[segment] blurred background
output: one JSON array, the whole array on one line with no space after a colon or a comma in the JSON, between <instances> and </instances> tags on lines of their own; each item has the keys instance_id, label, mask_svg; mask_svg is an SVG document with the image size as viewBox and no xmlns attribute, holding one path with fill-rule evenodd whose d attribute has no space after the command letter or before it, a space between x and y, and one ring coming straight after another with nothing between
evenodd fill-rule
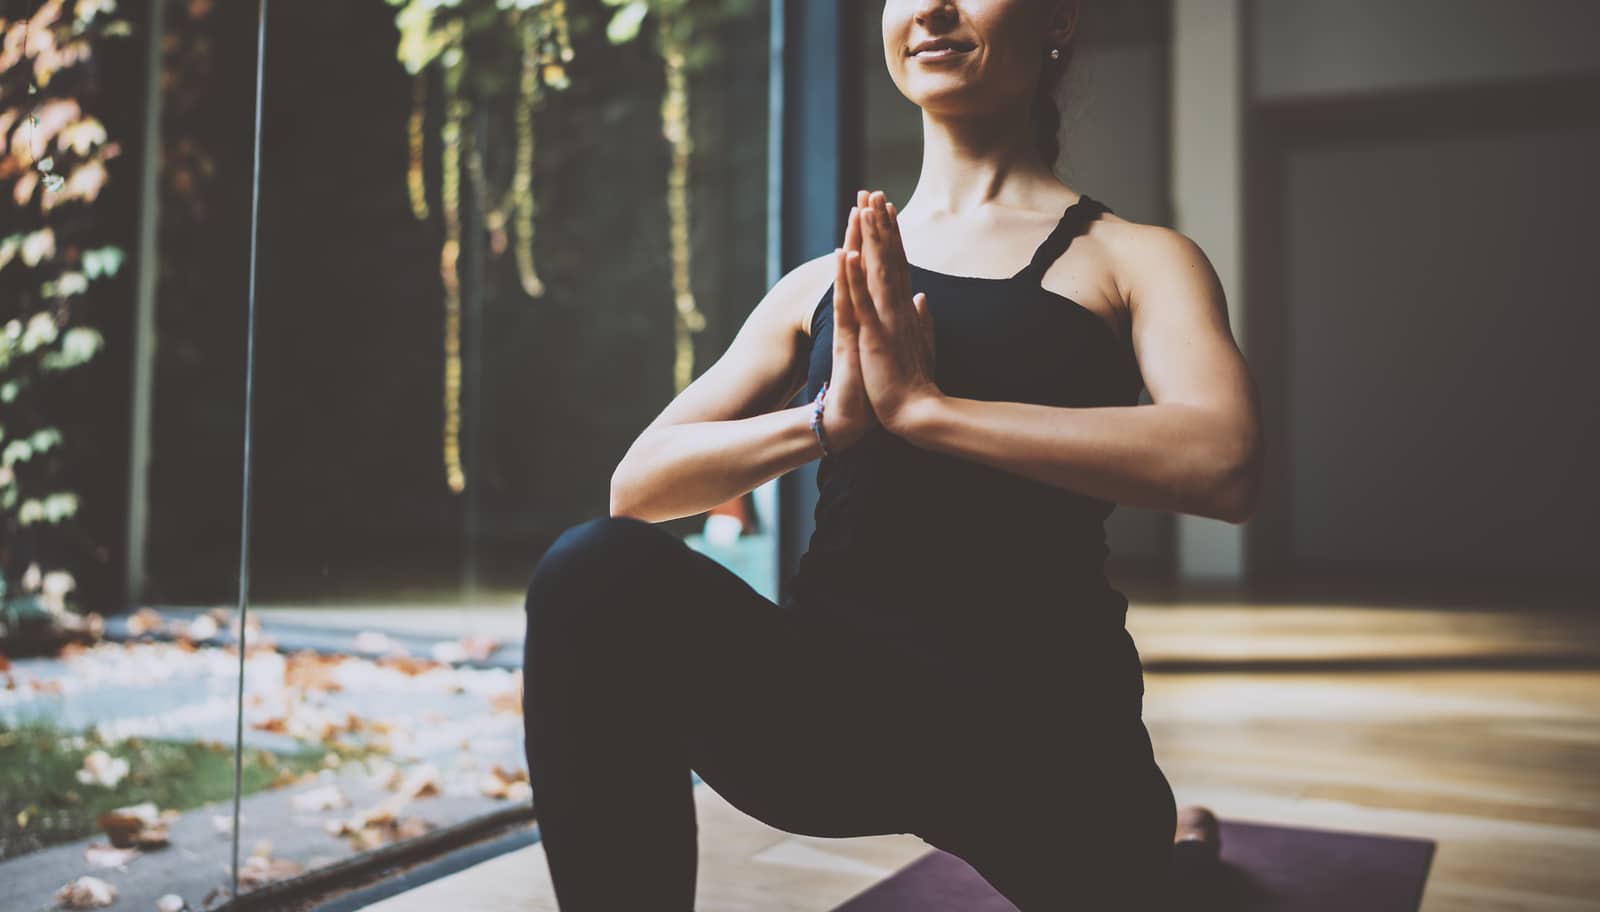
<instances>
[{"instance_id":1,"label":"blurred background","mask_svg":"<svg viewBox=\"0 0 1600 912\"><path fill-rule=\"evenodd\" d=\"M607 513L610 473L644 425L722 353L756 302L787 271L835 246L856 187L907 199L921 168L921 114L887 77L878 3L825 0L272 0L263 22L259 3L200 0L5 0L0 14L0 781L0 908L34 908L59 889L148 906L167 893L213 908L233 891L322 891L377 877L353 867L527 830L529 795L521 739L522 591L541 553L568 526ZM1147 667L1146 721L1179 799L1245 817L1421 836L1439 841L1423 909L1596 909L1600 746L1594 518L1599 510L1600 395L1580 368L1600 326L1592 215L1600 206L1600 7L1585 0L1351 0L1089 0L1063 92L1061 179L1131 220L1172 226L1200 243L1225 284L1232 330L1262 395L1270 471L1261 510L1243 526L1122 506L1107 521L1108 575L1131 599L1128 623ZM663 524L776 600L807 543L815 497L815 463L707 513Z\"/></svg>"}]
</instances>

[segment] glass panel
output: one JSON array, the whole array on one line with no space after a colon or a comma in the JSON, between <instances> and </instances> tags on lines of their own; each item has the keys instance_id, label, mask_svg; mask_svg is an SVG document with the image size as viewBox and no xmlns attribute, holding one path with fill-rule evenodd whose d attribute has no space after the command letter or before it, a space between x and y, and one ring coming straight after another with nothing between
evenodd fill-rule
<instances>
[{"instance_id":1,"label":"glass panel","mask_svg":"<svg viewBox=\"0 0 1600 912\"><path fill-rule=\"evenodd\" d=\"M0 286L0 679L0 881L30 905L114 895L118 907L152 908L168 893L208 909L239 887L245 893L486 815L530 816L519 703L523 588L542 551L566 527L607 513L610 471L647 422L724 350L767 285L767 4L727 0L660 17L657 4L375 0L336 4L38 2L7 5L0 61ZM716 511L663 524L775 597L775 499L771 484ZM255 334L248 333L260 6L267 6ZM249 514L243 511L248 344L254 351ZM238 605L249 599L242 717ZM242 516L250 516L246 574L240 562Z\"/></svg>"},{"instance_id":2,"label":"glass panel","mask_svg":"<svg viewBox=\"0 0 1600 912\"><path fill-rule=\"evenodd\" d=\"M318 764L245 808L241 843L251 887L488 815L530 817L520 698L524 587L545 547L566 528L609 512L609 477L628 446L675 394L722 353L766 287L768 29L765 3L651 4L681 11L632 21L628 4L370 2L272 5L268 17L251 539L250 613L277 649L246 676L245 754L283 740L316 753ZM758 519L750 497L665 525L775 596L775 522Z\"/></svg>"},{"instance_id":3,"label":"glass panel","mask_svg":"<svg viewBox=\"0 0 1600 912\"><path fill-rule=\"evenodd\" d=\"M241 279L247 236L251 55L216 57L208 4L7 3L0 28L0 190L0 463L0 880L17 906L154 908L162 895L178 893L195 908L226 893L236 761L238 651L227 647L239 565L240 428L245 352ZM251 753L241 768L246 790L261 790L287 761ZM246 79L225 80L236 67Z\"/></svg>"}]
</instances>

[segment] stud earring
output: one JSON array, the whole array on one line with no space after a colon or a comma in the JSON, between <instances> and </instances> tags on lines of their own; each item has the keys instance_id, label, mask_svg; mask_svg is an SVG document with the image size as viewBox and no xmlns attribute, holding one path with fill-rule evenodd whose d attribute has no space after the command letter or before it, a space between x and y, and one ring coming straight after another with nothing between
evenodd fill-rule
<instances>
[{"instance_id":1,"label":"stud earring","mask_svg":"<svg viewBox=\"0 0 1600 912\"><path fill-rule=\"evenodd\" d=\"M1059 48L1051 48L1049 53L1049 57L1053 60L1059 59L1061 52Z\"/></svg>"}]
</instances>

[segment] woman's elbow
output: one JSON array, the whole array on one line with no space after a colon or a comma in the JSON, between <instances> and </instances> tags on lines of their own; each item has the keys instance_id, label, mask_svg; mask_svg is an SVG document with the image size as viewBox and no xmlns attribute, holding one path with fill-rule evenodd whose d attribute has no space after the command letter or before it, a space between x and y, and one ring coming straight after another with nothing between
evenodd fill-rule
<instances>
[{"instance_id":1,"label":"woman's elbow","mask_svg":"<svg viewBox=\"0 0 1600 912\"><path fill-rule=\"evenodd\" d=\"M1249 432L1233 436L1225 454L1217 460L1218 468L1209 487L1211 492L1209 513L1215 518L1235 524L1243 524L1254 516L1259 506L1264 473L1262 448L1257 434Z\"/></svg>"},{"instance_id":2,"label":"woman's elbow","mask_svg":"<svg viewBox=\"0 0 1600 912\"><path fill-rule=\"evenodd\" d=\"M626 516L643 517L635 489L629 478L624 472L625 459L614 471L610 481L608 503L608 512L611 517Z\"/></svg>"}]
</instances>

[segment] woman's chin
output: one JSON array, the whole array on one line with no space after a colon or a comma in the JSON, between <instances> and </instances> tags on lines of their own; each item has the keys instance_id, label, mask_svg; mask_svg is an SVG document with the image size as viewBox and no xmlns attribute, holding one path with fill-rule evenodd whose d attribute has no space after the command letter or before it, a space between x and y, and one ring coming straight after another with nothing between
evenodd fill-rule
<instances>
[{"instance_id":1,"label":"woman's chin","mask_svg":"<svg viewBox=\"0 0 1600 912\"><path fill-rule=\"evenodd\" d=\"M946 78L942 79L912 80L908 97L927 113L944 116L961 116L976 113L988 107L975 97L970 82L957 79Z\"/></svg>"}]
</instances>

